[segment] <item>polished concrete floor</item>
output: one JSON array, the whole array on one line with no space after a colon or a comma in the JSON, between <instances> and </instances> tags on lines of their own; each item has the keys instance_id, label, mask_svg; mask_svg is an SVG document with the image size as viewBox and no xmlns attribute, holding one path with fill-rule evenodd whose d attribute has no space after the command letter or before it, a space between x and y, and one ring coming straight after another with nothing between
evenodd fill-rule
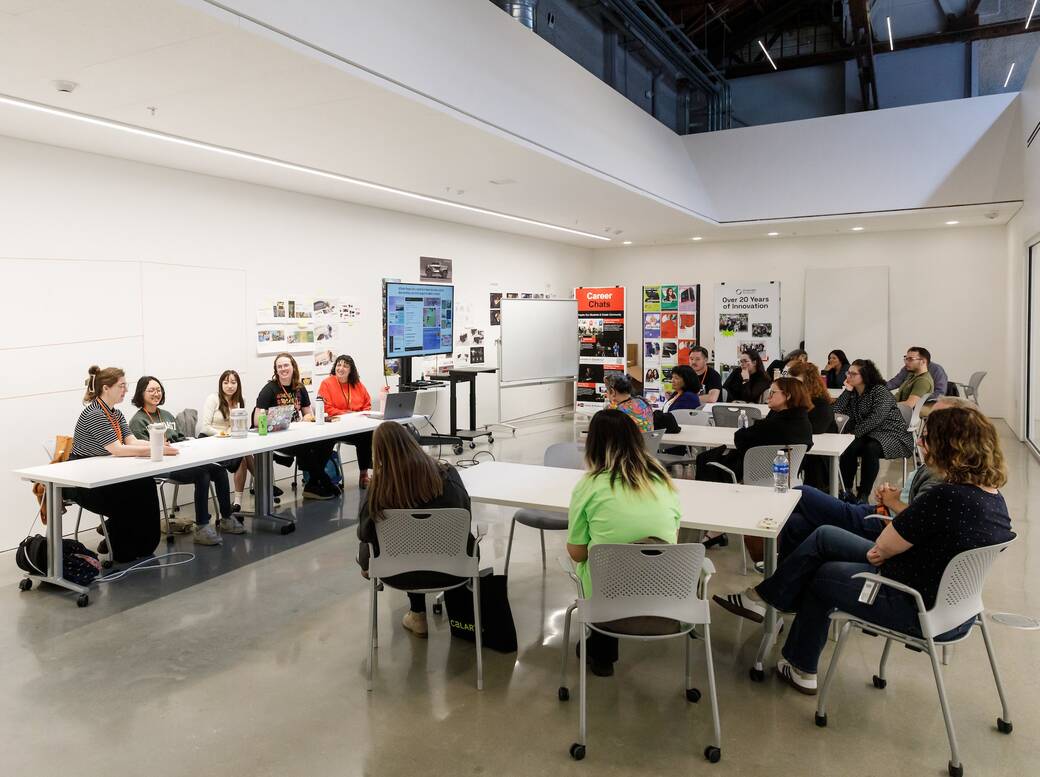
<instances>
[{"instance_id":1,"label":"polished concrete floor","mask_svg":"<svg viewBox=\"0 0 1040 777\"><path fill-rule=\"evenodd\" d=\"M485 691L475 691L473 646L450 639L445 621L432 616L430 639L418 641L399 626L407 601L395 591L381 595L380 643L374 692L365 692L367 589L354 564L357 491L349 487L342 501L306 504L296 535L256 534L227 538L223 548L198 548L195 563L102 586L84 610L54 588L20 593L13 553L0 554L0 775L249 775L465 775L719 773L738 775L941 775L949 758L944 729L926 657L895 648L886 691L870 687L882 643L855 636L843 659L825 730L813 726L814 702L769 677L763 685L750 682L747 673L760 631L715 607L713 637L723 730L723 761L710 766L701 755L712 734L708 704L688 704L683 696L680 640L648 646L625 644L614 678L589 678L589 755L578 764L566 752L577 731L575 661L570 662L576 699L562 704L557 698L562 616L574 590L553 559L564 553L562 534L548 536L549 570L542 572L536 532L519 527L512 560L510 596L520 644L517 656L485 651ZM1000 709L979 635L958 647L945 673L968 775L1027 775L1040 768L1040 633L992 624L1016 728L1010 737L996 733L995 721ZM1012 478L1005 491L1020 539L992 571L985 596L989 610L1040 616L1040 568L1033 563L1030 507L1040 495L1040 467L1002 425ZM492 451L501 460L538 462L546 445L573 437L569 421L522 429L515 438L497 438ZM475 518L491 525L483 554L501 569L509 527L509 511L479 506ZM712 591L732 591L747 584L736 543L711 555L719 569ZM706 692L703 657L697 652L695 683Z\"/></svg>"}]
</instances>

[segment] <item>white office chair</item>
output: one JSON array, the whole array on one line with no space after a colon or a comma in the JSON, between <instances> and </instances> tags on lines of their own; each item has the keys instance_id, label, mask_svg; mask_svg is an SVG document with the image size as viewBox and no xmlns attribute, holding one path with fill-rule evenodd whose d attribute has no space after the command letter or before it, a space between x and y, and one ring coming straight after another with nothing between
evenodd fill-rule
<instances>
[{"instance_id":1,"label":"white office chair","mask_svg":"<svg viewBox=\"0 0 1040 777\"><path fill-rule=\"evenodd\" d=\"M826 708L827 698L845 644L852 628L886 638L878 673L873 678L874 688L883 689L887 686L885 670L892 642L900 642L914 651L928 653L950 744L951 757L948 767L950 777L959 777L963 774L951 711L947 698L935 639L940 635L970 620L981 629L1002 710L1002 716L997 718L997 730L1008 735L1014 729L986 621L982 593L987 573L997 556L1010 545L1010 542L969 550L955 556L944 571L933 608L926 610L921 593L908 586L873 573L859 573L851 577L873 583L876 587L868 603L872 604L881 586L888 586L911 596L917 605L921 633L919 637L874 624L868 620L839 611L831 615L832 622L841 623L841 632L819 695L815 721L817 726L824 727L828 724ZM972 632L970 628L963 636L939 643L944 648L968 638Z\"/></svg>"},{"instance_id":2,"label":"white office chair","mask_svg":"<svg viewBox=\"0 0 1040 777\"><path fill-rule=\"evenodd\" d=\"M568 527L568 516L559 512L555 514L526 508L515 511L512 519L505 562L504 574L508 576L515 527L518 523L539 530L541 545L543 572L546 568L545 531L566 531ZM584 469L584 447L575 443L558 443L548 447L543 455L543 466L576 469Z\"/></svg>"},{"instance_id":3,"label":"white office chair","mask_svg":"<svg viewBox=\"0 0 1040 777\"><path fill-rule=\"evenodd\" d=\"M715 427L737 428L741 411L745 412L750 426L762 418L762 414L759 408L748 405L724 405L716 403L712 408L712 414Z\"/></svg>"},{"instance_id":4,"label":"white office chair","mask_svg":"<svg viewBox=\"0 0 1040 777\"><path fill-rule=\"evenodd\" d=\"M849 415L841 413L835 413L834 417L837 427L838 433L843 433L850 419Z\"/></svg>"},{"instance_id":5,"label":"white office chair","mask_svg":"<svg viewBox=\"0 0 1040 777\"><path fill-rule=\"evenodd\" d=\"M985 370L972 373L967 384L951 381L953 385L957 386L966 399L973 401L977 405L979 404L978 391L981 383L988 373Z\"/></svg>"},{"instance_id":6,"label":"white office chair","mask_svg":"<svg viewBox=\"0 0 1040 777\"><path fill-rule=\"evenodd\" d=\"M562 702L569 699L566 677L571 617L576 610L579 629L579 738L570 748L571 757L581 761L586 755L587 728L586 693L586 628L621 639L648 641L682 638L685 646L685 694L688 701L698 702L702 693L692 685L691 642L694 636L704 639L708 687L714 727L714 741L703 752L712 764L721 759L721 731L711 646L708 583L715 570L701 543L676 545L662 544L596 545L589 550L590 577L595 582L590 598L584 598L577 575L569 573L578 586L578 599L568 607L565 619L561 679L558 696ZM703 626L701 635L694 630L697 625Z\"/></svg>"},{"instance_id":7,"label":"white office chair","mask_svg":"<svg viewBox=\"0 0 1040 777\"><path fill-rule=\"evenodd\" d=\"M479 561L477 546L482 537L478 536L471 553L468 546L471 534L471 517L469 511L461 508L438 508L440 509L385 510L383 519L375 522L379 551L377 556L370 544L369 574L371 586L367 690L372 691L374 666L378 635L378 592L383 586L396 587L385 578L409 572L435 572L458 578L458 582L430 589L399 589L414 593L435 593L469 584L472 588L476 647L477 689L483 689L482 642L480 611Z\"/></svg>"},{"instance_id":8,"label":"white office chair","mask_svg":"<svg viewBox=\"0 0 1040 777\"><path fill-rule=\"evenodd\" d=\"M652 456L667 469L672 466L679 466L684 467L694 463L696 459L687 447L686 455L673 454L660 452L660 445L667 430L658 430L646 431L642 433L648 453Z\"/></svg>"},{"instance_id":9,"label":"white office chair","mask_svg":"<svg viewBox=\"0 0 1040 777\"><path fill-rule=\"evenodd\" d=\"M712 415L700 409L683 409L670 411L680 426L712 426Z\"/></svg>"}]
</instances>

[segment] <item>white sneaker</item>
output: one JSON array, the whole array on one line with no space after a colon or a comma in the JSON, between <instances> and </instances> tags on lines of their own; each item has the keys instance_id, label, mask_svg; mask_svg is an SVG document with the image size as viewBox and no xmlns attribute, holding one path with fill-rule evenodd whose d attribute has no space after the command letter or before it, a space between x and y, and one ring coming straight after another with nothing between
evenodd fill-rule
<instances>
[{"instance_id":1,"label":"white sneaker","mask_svg":"<svg viewBox=\"0 0 1040 777\"><path fill-rule=\"evenodd\" d=\"M222 540L211 524L200 526L196 525L193 534L193 540L195 544L210 546L222 544Z\"/></svg>"},{"instance_id":2,"label":"white sneaker","mask_svg":"<svg viewBox=\"0 0 1040 777\"><path fill-rule=\"evenodd\" d=\"M246 530L241 520L234 516L229 516L220 520L219 525L220 532L230 534L244 534Z\"/></svg>"},{"instance_id":3,"label":"white sneaker","mask_svg":"<svg viewBox=\"0 0 1040 777\"><path fill-rule=\"evenodd\" d=\"M751 587L740 593L721 596L717 595L713 596L714 601L728 611L758 623L763 623L766 611L766 605L758 596Z\"/></svg>"},{"instance_id":4,"label":"white sneaker","mask_svg":"<svg viewBox=\"0 0 1040 777\"><path fill-rule=\"evenodd\" d=\"M794 667L785 658L780 658L777 663L776 669L776 673L797 691L806 695L817 695L817 675L803 672Z\"/></svg>"},{"instance_id":5,"label":"white sneaker","mask_svg":"<svg viewBox=\"0 0 1040 777\"><path fill-rule=\"evenodd\" d=\"M422 638L426 638L428 634L428 630L427 621L425 613L416 613L409 610L403 618L402 623L403 627L411 632L416 636Z\"/></svg>"}]
</instances>

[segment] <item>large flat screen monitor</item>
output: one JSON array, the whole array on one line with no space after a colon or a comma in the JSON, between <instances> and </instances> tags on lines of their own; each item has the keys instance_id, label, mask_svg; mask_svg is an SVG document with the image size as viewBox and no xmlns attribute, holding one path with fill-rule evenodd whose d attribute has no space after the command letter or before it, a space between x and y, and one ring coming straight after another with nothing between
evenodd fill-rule
<instances>
[{"instance_id":1,"label":"large flat screen monitor","mask_svg":"<svg viewBox=\"0 0 1040 777\"><path fill-rule=\"evenodd\" d=\"M454 287L450 285L387 282L386 287L386 327L385 358L396 358L445 354L451 354L453 347L453 305Z\"/></svg>"}]
</instances>

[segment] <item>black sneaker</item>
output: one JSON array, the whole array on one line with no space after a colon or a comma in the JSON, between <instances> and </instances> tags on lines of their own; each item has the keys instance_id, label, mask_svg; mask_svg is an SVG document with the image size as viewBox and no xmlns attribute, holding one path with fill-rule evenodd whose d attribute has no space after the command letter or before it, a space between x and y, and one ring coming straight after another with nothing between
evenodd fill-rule
<instances>
[{"instance_id":1,"label":"black sneaker","mask_svg":"<svg viewBox=\"0 0 1040 777\"><path fill-rule=\"evenodd\" d=\"M595 675L601 677L611 677L614 673L614 666L613 662L607 661L594 661L590 660L588 663L590 671Z\"/></svg>"},{"instance_id":2,"label":"black sneaker","mask_svg":"<svg viewBox=\"0 0 1040 777\"><path fill-rule=\"evenodd\" d=\"M284 491L275 485L272 488L274 497L279 497L283 495Z\"/></svg>"},{"instance_id":3,"label":"black sneaker","mask_svg":"<svg viewBox=\"0 0 1040 777\"><path fill-rule=\"evenodd\" d=\"M314 483L313 481L305 486L303 493L304 499L325 500L331 500L338 495L329 488L320 483Z\"/></svg>"},{"instance_id":4,"label":"black sneaker","mask_svg":"<svg viewBox=\"0 0 1040 777\"><path fill-rule=\"evenodd\" d=\"M108 555L109 553L108 545L106 540L102 539L99 543L97 547L97 552L99 556Z\"/></svg>"}]
</instances>

